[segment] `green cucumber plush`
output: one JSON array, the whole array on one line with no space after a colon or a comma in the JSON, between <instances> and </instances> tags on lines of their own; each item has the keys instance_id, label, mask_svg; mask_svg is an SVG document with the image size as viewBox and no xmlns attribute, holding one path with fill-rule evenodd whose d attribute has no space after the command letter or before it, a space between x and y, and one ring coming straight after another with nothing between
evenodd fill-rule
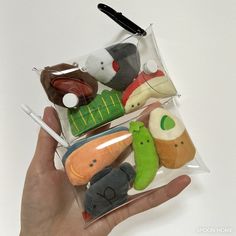
<instances>
[{"instance_id":1,"label":"green cucumber plush","mask_svg":"<svg viewBox=\"0 0 236 236\"><path fill-rule=\"evenodd\" d=\"M152 136L148 129L145 127L143 123L139 121L135 121L130 123L130 127L129 131L131 132L133 137L133 141L132 146L133 146L135 162L136 170L136 175L134 183L134 188L137 190L142 190L146 188L152 181L154 178L159 167L159 157L156 151L155 144Z\"/></svg>"},{"instance_id":2,"label":"green cucumber plush","mask_svg":"<svg viewBox=\"0 0 236 236\"><path fill-rule=\"evenodd\" d=\"M81 106L75 110L74 108L68 109L68 118L70 125L72 134L75 136L79 136L82 134L107 122L115 119L123 115L124 115L124 110L123 106L121 102L121 92L114 90L109 91L104 89L101 94L97 94L95 98L89 104Z\"/></svg>"}]
</instances>

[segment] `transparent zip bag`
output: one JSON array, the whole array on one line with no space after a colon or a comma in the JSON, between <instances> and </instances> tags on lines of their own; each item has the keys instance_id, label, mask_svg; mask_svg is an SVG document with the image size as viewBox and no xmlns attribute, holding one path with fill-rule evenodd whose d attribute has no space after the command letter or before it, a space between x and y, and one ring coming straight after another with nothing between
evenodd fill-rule
<instances>
[{"instance_id":1,"label":"transparent zip bag","mask_svg":"<svg viewBox=\"0 0 236 236\"><path fill-rule=\"evenodd\" d=\"M145 31L126 18L119 14L120 20L114 19L126 29L130 30L130 35L117 42L105 46L86 55L50 66L46 66L40 73L41 83L50 101L54 103L60 119L64 135L67 141L70 142L92 130L104 125L121 117L126 118L127 114L131 113L146 106L154 101L164 102L168 99L177 95L177 91L164 66L159 52L151 24ZM103 4L99 4L99 8L110 16L115 16L114 10Z\"/></svg>"},{"instance_id":2,"label":"transparent zip bag","mask_svg":"<svg viewBox=\"0 0 236 236\"><path fill-rule=\"evenodd\" d=\"M202 160L187 131L179 114L174 100L172 99L162 105L158 102L153 103L142 109L136 111L134 116L118 125L112 127L106 126L98 132L90 133L85 137L74 140L68 148L58 147L58 153L70 182L74 186L76 199L83 212L83 216L86 227L93 222L116 209L140 198L146 195L155 188L166 184L174 178L183 174L192 174L208 172L208 169Z\"/></svg>"},{"instance_id":3,"label":"transparent zip bag","mask_svg":"<svg viewBox=\"0 0 236 236\"><path fill-rule=\"evenodd\" d=\"M187 131L177 109L175 98L177 91L163 64L151 25L145 31L118 12L103 4L99 4L99 8L124 28L131 32L130 36L112 44L107 45L103 48L83 56L50 66L46 66L40 73L41 83L49 99L54 105L59 117L62 128L62 135L59 136L52 131L48 132L61 144L57 147L57 152L67 176L74 189L76 199L83 212L85 227L107 214L128 203L144 196L156 188L168 183L172 179L183 174L192 174L208 172L208 169L202 160ZM36 115L32 116L29 109L24 109L36 122L41 123Z\"/></svg>"}]
</instances>

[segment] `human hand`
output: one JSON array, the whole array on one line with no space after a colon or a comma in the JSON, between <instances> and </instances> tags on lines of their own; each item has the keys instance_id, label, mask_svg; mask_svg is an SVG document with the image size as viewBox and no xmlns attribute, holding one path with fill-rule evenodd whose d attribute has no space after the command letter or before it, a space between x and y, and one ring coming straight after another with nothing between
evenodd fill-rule
<instances>
[{"instance_id":1,"label":"human hand","mask_svg":"<svg viewBox=\"0 0 236 236\"><path fill-rule=\"evenodd\" d=\"M70 183L64 171L56 169L54 163L54 156L57 145L57 142L43 130L41 129L39 133L37 145L35 153L27 172L22 199L21 216L21 236L77 236L90 236L94 235L99 236L103 236L108 235L115 226L129 217L159 205L176 196L191 182L189 176L181 176L175 179L168 184L162 187L156 189L145 196L129 203L123 206L98 220L85 229L83 228L84 222L82 212L75 200L73 191L73 187ZM58 133L61 132L59 122L55 110L49 107L45 109L43 120L53 129Z\"/></svg>"}]
</instances>

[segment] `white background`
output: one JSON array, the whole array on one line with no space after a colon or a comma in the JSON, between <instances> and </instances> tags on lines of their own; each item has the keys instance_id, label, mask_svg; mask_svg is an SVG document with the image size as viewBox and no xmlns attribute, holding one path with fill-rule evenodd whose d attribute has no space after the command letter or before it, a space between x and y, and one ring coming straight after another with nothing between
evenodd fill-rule
<instances>
[{"instance_id":1,"label":"white background","mask_svg":"<svg viewBox=\"0 0 236 236\"><path fill-rule=\"evenodd\" d=\"M236 110L235 106L236 96L236 0L230 0L148 0L144 1L134 0L114 0L105 2L127 15L138 24L145 28L150 23L155 23L154 28L155 33L158 38L158 44L168 70L177 88L182 95L179 101L181 114L194 142L207 165L211 169L211 173L193 177L191 186L183 192L180 196L157 208L131 218L114 229L111 235L115 236L120 235L163 235L211 235L215 233L206 233L207 228L213 229L222 228L232 231L230 235L236 235L236 137ZM96 9L98 1L92 0L37 0L0 0L0 141L1 145L0 152L0 235L8 236L17 235L20 228L20 203L25 174L34 151L38 128L19 108L20 103L27 103L40 113L48 102L36 74L30 70L34 66L51 65L86 53L107 43L121 28Z\"/></svg>"}]
</instances>

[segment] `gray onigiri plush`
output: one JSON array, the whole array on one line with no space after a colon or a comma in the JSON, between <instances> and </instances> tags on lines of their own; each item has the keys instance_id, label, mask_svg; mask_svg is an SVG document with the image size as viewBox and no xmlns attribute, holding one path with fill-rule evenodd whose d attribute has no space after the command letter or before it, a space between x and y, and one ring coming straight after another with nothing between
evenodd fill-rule
<instances>
[{"instance_id":1,"label":"gray onigiri plush","mask_svg":"<svg viewBox=\"0 0 236 236\"><path fill-rule=\"evenodd\" d=\"M138 74L140 70L140 57L137 48L134 44L130 43L119 43L97 51L89 55L85 64L88 73L92 76L97 80L109 87L119 91L123 91L134 79Z\"/></svg>"},{"instance_id":2,"label":"gray onigiri plush","mask_svg":"<svg viewBox=\"0 0 236 236\"><path fill-rule=\"evenodd\" d=\"M128 197L127 193L130 188L131 187L135 177L135 171L133 167L128 163L122 163L118 168L107 167L98 173L91 179L90 184L90 188L86 191L85 196L85 210L86 214L88 214L92 217L96 217L101 215L126 202Z\"/></svg>"}]
</instances>

